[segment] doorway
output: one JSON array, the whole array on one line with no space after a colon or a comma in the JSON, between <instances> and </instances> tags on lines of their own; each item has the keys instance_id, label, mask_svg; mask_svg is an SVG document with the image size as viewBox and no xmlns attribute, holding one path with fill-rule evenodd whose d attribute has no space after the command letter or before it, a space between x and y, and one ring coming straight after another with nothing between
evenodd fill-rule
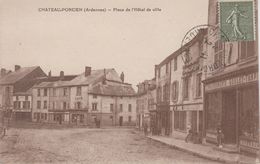
<instances>
[{"instance_id":1,"label":"doorway","mask_svg":"<svg viewBox=\"0 0 260 164\"><path fill-rule=\"evenodd\" d=\"M222 118L222 127L224 135L224 143L229 144L236 144L237 141L236 136L236 116L237 118L236 109L236 90L228 90L230 91L223 92L223 99Z\"/></svg>"},{"instance_id":2,"label":"doorway","mask_svg":"<svg viewBox=\"0 0 260 164\"><path fill-rule=\"evenodd\" d=\"M123 116L120 116L119 119L119 125L122 126L123 124Z\"/></svg>"}]
</instances>

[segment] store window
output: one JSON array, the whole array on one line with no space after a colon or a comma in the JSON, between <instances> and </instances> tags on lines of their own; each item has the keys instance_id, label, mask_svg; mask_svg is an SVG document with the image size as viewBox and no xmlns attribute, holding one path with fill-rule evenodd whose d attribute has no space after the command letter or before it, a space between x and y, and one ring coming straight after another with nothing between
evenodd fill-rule
<instances>
[{"instance_id":1,"label":"store window","mask_svg":"<svg viewBox=\"0 0 260 164\"><path fill-rule=\"evenodd\" d=\"M222 102L222 97L221 92L215 92L213 93L207 94L206 99L206 126L207 130L211 132L215 132L218 126L221 125L221 120Z\"/></svg>"},{"instance_id":2,"label":"store window","mask_svg":"<svg viewBox=\"0 0 260 164\"><path fill-rule=\"evenodd\" d=\"M240 131L240 135L245 137L254 139L258 139L258 133L259 111L259 105L258 98L259 100L258 88L256 87L249 87L241 90L241 99L239 107L240 107L240 125L241 129Z\"/></svg>"},{"instance_id":3,"label":"store window","mask_svg":"<svg viewBox=\"0 0 260 164\"><path fill-rule=\"evenodd\" d=\"M174 114L174 129L177 130L186 131L186 112L184 111L175 111Z\"/></svg>"}]
</instances>

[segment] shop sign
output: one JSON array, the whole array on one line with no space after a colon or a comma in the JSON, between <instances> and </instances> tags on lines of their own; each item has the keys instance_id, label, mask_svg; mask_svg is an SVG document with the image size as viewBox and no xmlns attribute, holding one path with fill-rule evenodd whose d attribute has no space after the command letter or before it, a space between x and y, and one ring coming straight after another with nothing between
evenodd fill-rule
<instances>
[{"instance_id":1,"label":"shop sign","mask_svg":"<svg viewBox=\"0 0 260 164\"><path fill-rule=\"evenodd\" d=\"M258 79L258 73L256 72L252 73L246 75L243 75L231 78L216 82L208 84L205 86L205 90L211 90L227 87L234 86L247 83L257 81Z\"/></svg>"},{"instance_id":2,"label":"shop sign","mask_svg":"<svg viewBox=\"0 0 260 164\"><path fill-rule=\"evenodd\" d=\"M257 141L253 140L248 140L240 139L240 145L250 147L250 148L259 149L259 143Z\"/></svg>"}]
</instances>

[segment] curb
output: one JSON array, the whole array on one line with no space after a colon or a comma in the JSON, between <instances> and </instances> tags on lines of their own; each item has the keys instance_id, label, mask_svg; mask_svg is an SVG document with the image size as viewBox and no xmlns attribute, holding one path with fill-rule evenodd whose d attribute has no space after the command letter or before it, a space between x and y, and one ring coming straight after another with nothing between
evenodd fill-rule
<instances>
[{"instance_id":1,"label":"curb","mask_svg":"<svg viewBox=\"0 0 260 164\"><path fill-rule=\"evenodd\" d=\"M174 149L189 153L190 154L200 157L213 161L215 161L223 163L240 164L248 164L247 162L237 161L231 160L227 160L222 158L209 156L209 155L204 154L189 150L185 149L185 148L174 145L171 145L164 142L156 139L149 136L147 136L147 138L156 142L162 143L162 144L170 147Z\"/></svg>"}]
</instances>

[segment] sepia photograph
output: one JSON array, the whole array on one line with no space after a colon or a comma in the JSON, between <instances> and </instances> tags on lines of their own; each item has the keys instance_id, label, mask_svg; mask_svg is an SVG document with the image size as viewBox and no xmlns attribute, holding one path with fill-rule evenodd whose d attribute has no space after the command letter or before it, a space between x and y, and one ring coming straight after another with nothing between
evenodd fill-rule
<instances>
[{"instance_id":1,"label":"sepia photograph","mask_svg":"<svg viewBox=\"0 0 260 164\"><path fill-rule=\"evenodd\" d=\"M260 164L260 128L258 48L258 0L198 0L194 1L182 0L105 0L0 0L0 164L223 164Z\"/></svg>"}]
</instances>

